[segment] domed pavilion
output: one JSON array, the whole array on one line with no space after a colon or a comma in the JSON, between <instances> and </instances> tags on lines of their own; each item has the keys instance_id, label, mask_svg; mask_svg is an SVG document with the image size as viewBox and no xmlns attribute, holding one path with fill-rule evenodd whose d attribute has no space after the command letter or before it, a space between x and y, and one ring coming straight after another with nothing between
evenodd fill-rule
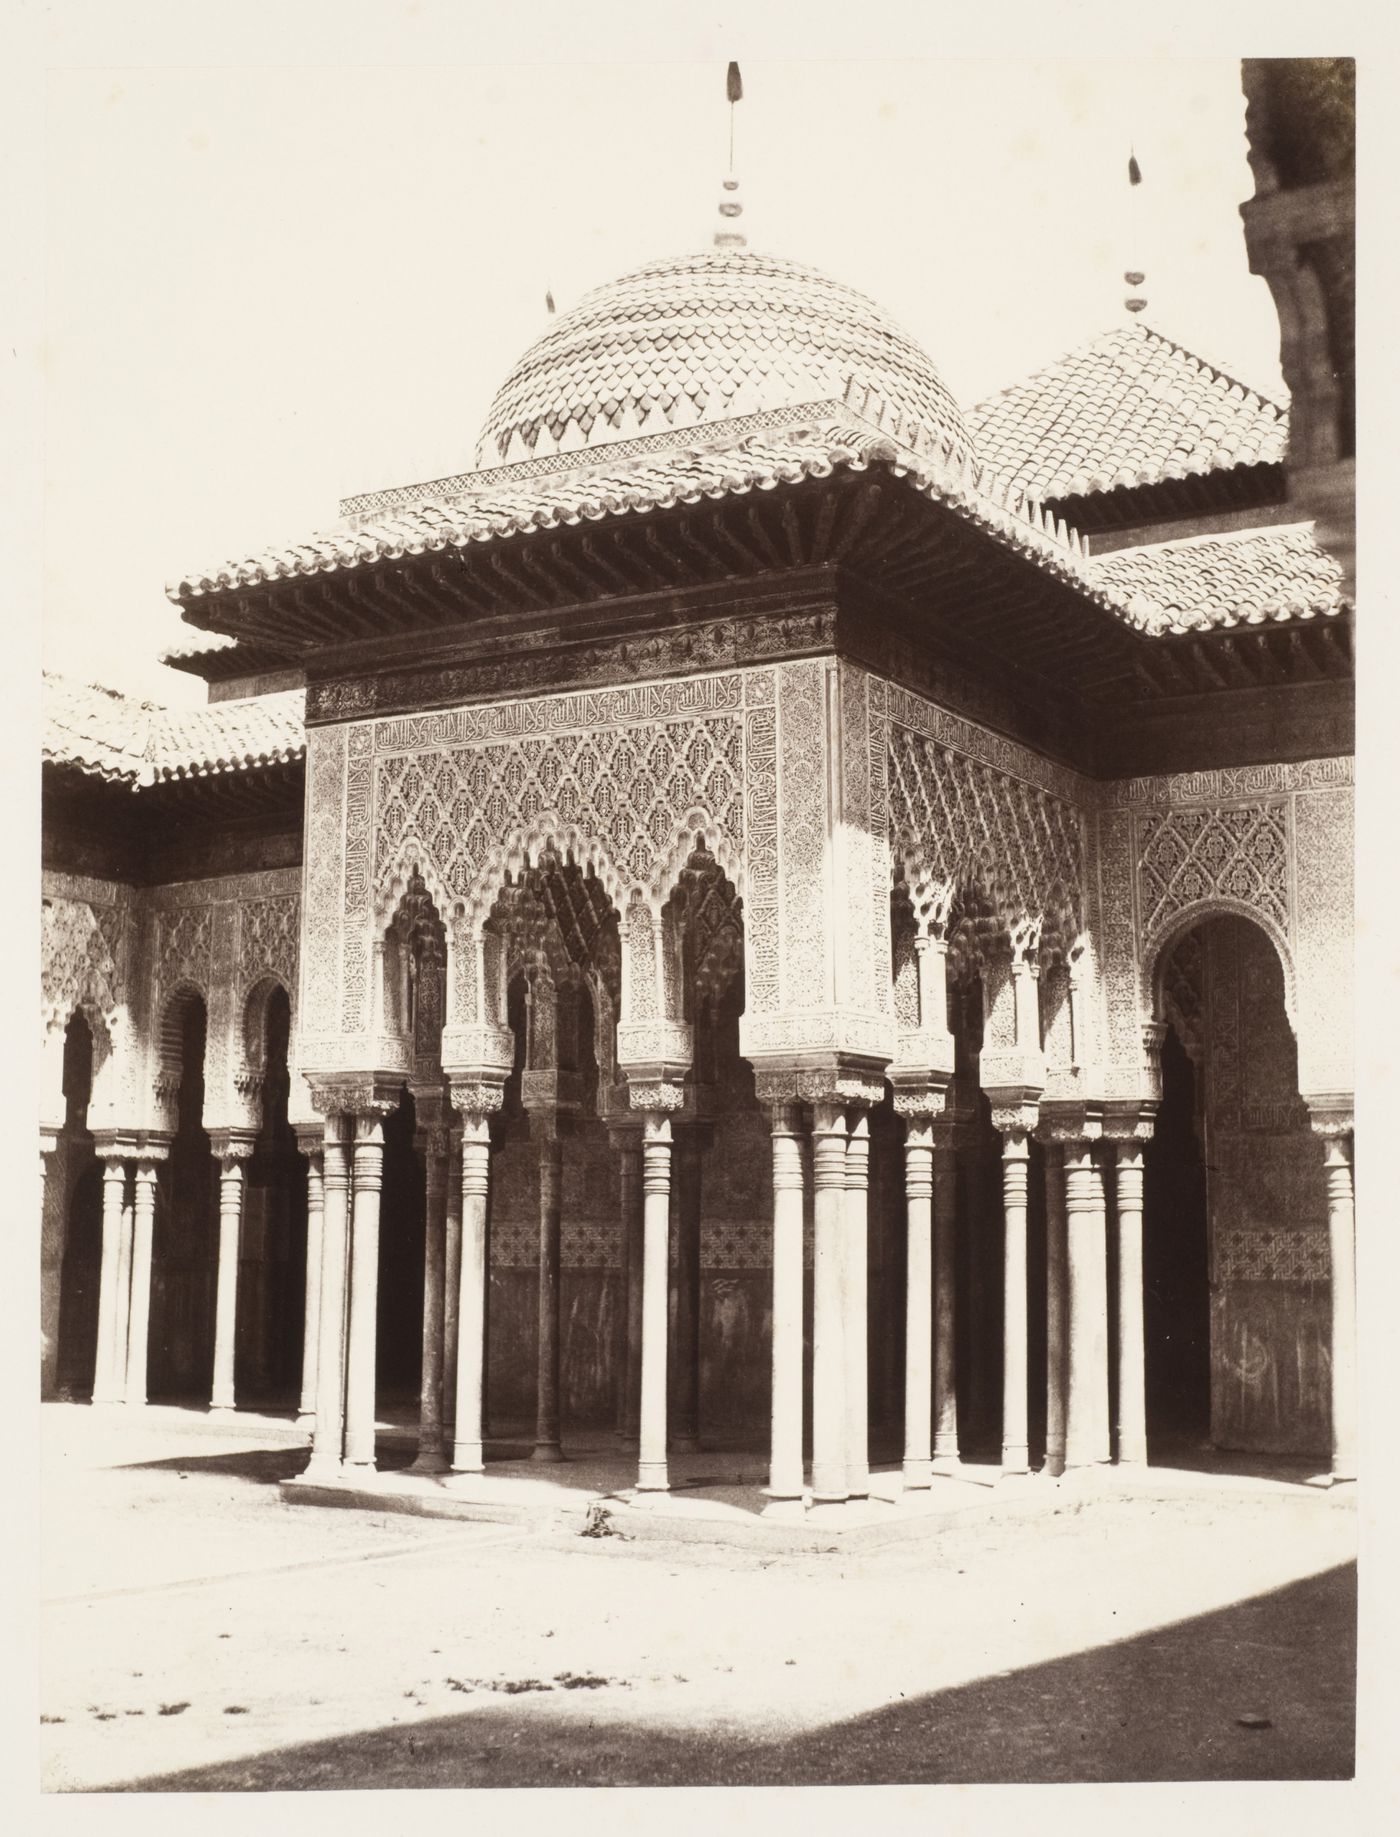
<instances>
[{"instance_id":1,"label":"domed pavilion","mask_svg":"<svg viewBox=\"0 0 1400 1837\"><path fill-rule=\"evenodd\" d=\"M1185 1447L1314 1457L1341 1479L1354 1473L1348 995L1353 612L1334 563L1285 496L1286 409L1135 320L964 413L919 345L862 292L723 232L712 249L646 264L553 317L498 388L467 472L353 496L321 533L183 574L168 590L195 635L166 661L208 680L209 707L189 715L52 679L45 760L45 1382L50 1394L286 1410L310 1439L302 1496L397 1486L429 1509L468 1510L534 1463L621 1462L637 1510L735 1452L755 1511L861 1525L881 1493L914 1504L984 1463L1004 1474L1174 1459Z\"/></svg>"}]
</instances>

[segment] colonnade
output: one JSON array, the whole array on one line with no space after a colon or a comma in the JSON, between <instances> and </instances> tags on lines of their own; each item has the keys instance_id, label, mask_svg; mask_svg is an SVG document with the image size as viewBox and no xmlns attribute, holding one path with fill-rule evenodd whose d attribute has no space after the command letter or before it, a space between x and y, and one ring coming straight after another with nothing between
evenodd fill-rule
<instances>
[{"instance_id":1,"label":"colonnade","mask_svg":"<svg viewBox=\"0 0 1400 1837\"><path fill-rule=\"evenodd\" d=\"M1142 1293L1143 1143L1152 1130L1150 1113L1128 1105L1103 1112L1049 1101L992 1112L1001 1136L1004 1227L1001 1472L1010 1477L1029 1471L1026 1229L1030 1136L1043 1143L1046 1232L1046 1470L1052 1474L1111 1461L1138 1466L1147 1460ZM868 1495L866 1253L869 1206L869 1101L841 1103L832 1097L769 1100L772 1154L772 1306L770 1456L766 1511L781 1517L857 1501ZM398 1093L296 1130L307 1168L307 1277L299 1422L313 1432L308 1478L368 1475L375 1469L375 1344L384 1120ZM491 1107L468 1106L419 1127L427 1197L423 1374L417 1471L471 1476L483 1472L483 1414ZM674 1118L667 1111L639 1111L610 1130L619 1157L628 1326L617 1396L617 1434L637 1440L639 1492L668 1490L668 1449L695 1444L694 1345L681 1364L674 1421L668 1407L668 1302ZM918 1494L957 1453L954 1171L957 1124L932 1103L904 1115L904 1178L907 1221L903 1486ZM146 1402L155 1185L168 1142L112 1135L96 1142L104 1168L99 1323L93 1403ZM1356 1477L1355 1249L1350 1114L1323 1107L1312 1113L1324 1149L1332 1275L1332 1476ZM250 1133L225 1131L212 1140L220 1171L212 1410L231 1411L239 1244ZM557 1136L543 1145L557 1178L541 1183L541 1377L535 1449L560 1459L558 1364L559 1185ZM810 1485L804 1467L803 1232L809 1192L814 1235ZM1110 1422L1108 1232L1116 1246L1116 1417ZM681 1185L686 1210L698 1209L698 1179Z\"/></svg>"}]
</instances>

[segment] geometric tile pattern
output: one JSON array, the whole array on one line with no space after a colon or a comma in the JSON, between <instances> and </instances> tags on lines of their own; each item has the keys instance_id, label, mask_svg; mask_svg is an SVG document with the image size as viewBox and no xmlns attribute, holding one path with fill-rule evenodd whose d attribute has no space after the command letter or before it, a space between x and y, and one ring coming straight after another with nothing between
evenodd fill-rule
<instances>
[{"instance_id":1,"label":"geometric tile pattern","mask_svg":"<svg viewBox=\"0 0 1400 1837\"><path fill-rule=\"evenodd\" d=\"M1330 1280L1329 1246L1326 1231L1299 1229L1253 1229L1228 1228L1217 1233L1215 1249L1216 1278L1223 1281L1273 1280L1317 1282Z\"/></svg>"}]
</instances>

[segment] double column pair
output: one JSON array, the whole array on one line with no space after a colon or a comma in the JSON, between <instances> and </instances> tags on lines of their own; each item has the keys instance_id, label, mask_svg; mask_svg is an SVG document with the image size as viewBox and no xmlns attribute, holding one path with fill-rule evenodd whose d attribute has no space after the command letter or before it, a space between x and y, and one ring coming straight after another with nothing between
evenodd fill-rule
<instances>
[{"instance_id":1,"label":"double column pair","mask_svg":"<svg viewBox=\"0 0 1400 1837\"><path fill-rule=\"evenodd\" d=\"M1105 1137L1096 1126L1060 1125L1051 1118L1044 1123L1047 1256L1046 1468L1053 1476L1072 1468L1108 1462L1114 1455L1123 1466L1147 1463L1142 1276L1143 1138L1151 1123L1130 1121L1122 1132ZM1116 1364L1117 1422L1110 1424L1109 1357L1108 1211L1104 1183L1105 1161L1110 1155L1115 1165L1113 1222L1118 1273L1116 1296L1117 1359Z\"/></svg>"},{"instance_id":2,"label":"double column pair","mask_svg":"<svg viewBox=\"0 0 1400 1837\"><path fill-rule=\"evenodd\" d=\"M97 1151L103 1162L103 1196L97 1344L92 1403L143 1405L147 1400L154 1210L158 1163L166 1154L165 1145L142 1144L134 1154L124 1145L99 1142Z\"/></svg>"},{"instance_id":3,"label":"double column pair","mask_svg":"<svg viewBox=\"0 0 1400 1837\"><path fill-rule=\"evenodd\" d=\"M812 1505L833 1506L867 1497L869 1490L868 1427L867 1278L869 1128L866 1107L818 1100L812 1106L811 1149L813 1221ZM803 1413L803 1232L806 1178L801 1111L795 1102L772 1103L774 1197L771 1458L767 1513L794 1517L804 1510Z\"/></svg>"},{"instance_id":4,"label":"double column pair","mask_svg":"<svg viewBox=\"0 0 1400 1837\"><path fill-rule=\"evenodd\" d=\"M325 1123L319 1198L320 1273L312 1450L307 1479L365 1479L375 1471L375 1385L377 1289L383 1154L382 1118L388 1104L357 1112L331 1113ZM471 1475L483 1471L482 1434L486 1219L489 1184L489 1124L484 1110L463 1110L461 1125L461 1226L454 1259L448 1257L447 1208L454 1183L441 1161L430 1188L430 1269L441 1270L440 1305L431 1311L443 1320L441 1336L425 1323L425 1350L437 1367L431 1374L425 1357L425 1389L429 1397L419 1450L430 1471L441 1471L449 1427L447 1401L451 1398L451 1470ZM447 1280L451 1260L457 1261L455 1331L450 1337Z\"/></svg>"}]
</instances>

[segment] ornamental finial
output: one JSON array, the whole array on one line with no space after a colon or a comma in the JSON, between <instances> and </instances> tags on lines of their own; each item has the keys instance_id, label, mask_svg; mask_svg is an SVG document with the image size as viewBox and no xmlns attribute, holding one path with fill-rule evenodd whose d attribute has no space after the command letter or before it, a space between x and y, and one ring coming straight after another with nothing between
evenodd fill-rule
<instances>
[{"instance_id":1,"label":"ornamental finial","mask_svg":"<svg viewBox=\"0 0 1400 1837\"><path fill-rule=\"evenodd\" d=\"M742 248L746 246L746 236L736 225L743 212L743 205L738 196L739 183L734 170L735 110L743 95L741 74L737 62L730 61L726 76L726 94L729 105L729 168L727 177L723 181L719 211L721 222L714 235L714 247L719 248Z\"/></svg>"},{"instance_id":2,"label":"ornamental finial","mask_svg":"<svg viewBox=\"0 0 1400 1837\"><path fill-rule=\"evenodd\" d=\"M1133 292L1125 297L1124 304L1129 314L1140 314L1147 306L1147 298L1136 291L1142 287L1146 279L1145 273L1135 262L1124 274L1124 281ZM1134 191L1142 184L1142 170L1131 145L1128 166L1128 178L1130 190ZM1130 234L1135 250L1140 230L1140 212L1132 205Z\"/></svg>"}]
</instances>

